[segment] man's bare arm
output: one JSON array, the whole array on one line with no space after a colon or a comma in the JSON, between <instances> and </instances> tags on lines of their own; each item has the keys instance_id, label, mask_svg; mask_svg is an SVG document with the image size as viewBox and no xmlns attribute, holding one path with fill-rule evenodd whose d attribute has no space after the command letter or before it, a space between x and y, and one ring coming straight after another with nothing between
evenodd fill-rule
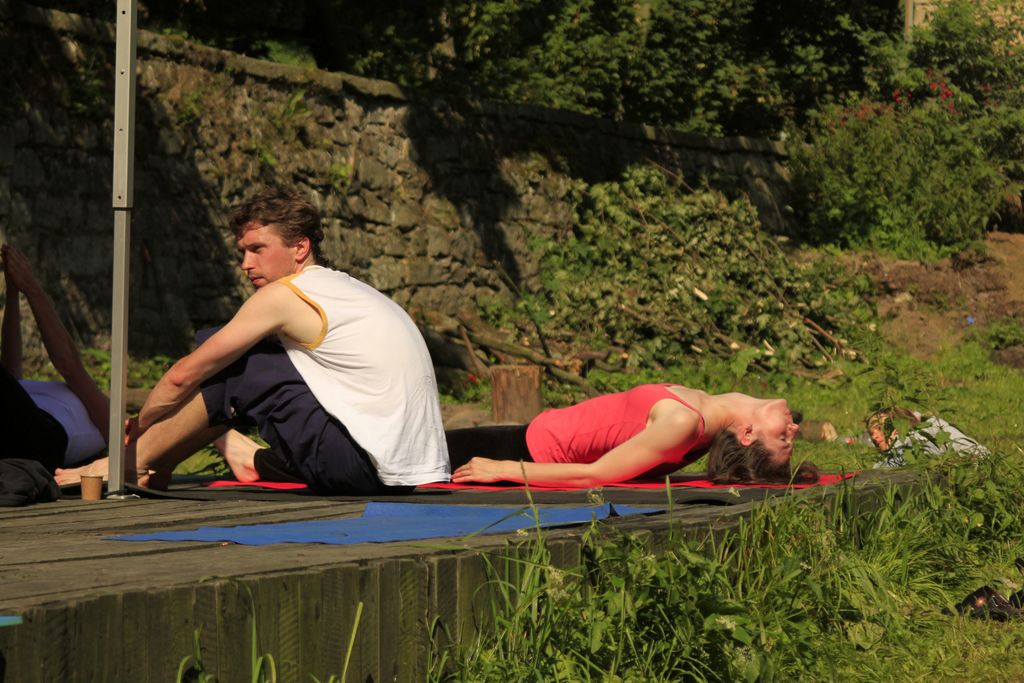
<instances>
[{"instance_id":1,"label":"man's bare arm","mask_svg":"<svg viewBox=\"0 0 1024 683\"><path fill-rule=\"evenodd\" d=\"M191 353L174 364L154 387L140 413L132 434L128 434L128 442L133 441L155 423L175 410L197 391L202 382L226 367L262 339L272 334L292 332L296 318L306 316L319 316L284 284L272 283L260 289L243 304L232 320Z\"/></svg>"}]
</instances>

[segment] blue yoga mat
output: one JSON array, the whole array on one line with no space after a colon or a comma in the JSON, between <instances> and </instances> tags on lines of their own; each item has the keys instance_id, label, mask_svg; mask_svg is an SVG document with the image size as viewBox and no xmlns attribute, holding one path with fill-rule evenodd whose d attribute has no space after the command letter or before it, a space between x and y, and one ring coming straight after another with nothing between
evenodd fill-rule
<instances>
[{"instance_id":1,"label":"blue yoga mat","mask_svg":"<svg viewBox=\"0 0 1024 683\"><path fill-rule=\"evenodd\" d=\"M369 502L361 518L349 518L229 527L204 527L189 531L175 531L114 537L108 540L133 541L198 541L231 542L248 545L265 545L283 543L353 544L358 543L404 541L443 537L459 537L475 534L506 533L533 527L538 523L531 509L526 507L479 507L475 506ZM540 526L548 527L589 522L593 519L660 512L661 508L606 505L565 508L545 508L536 510Z\"/></svg>"},{"instance_id":2,"label":"blue yoga mat","mask_svg":"<svg viewBox=\"0 0 1024 683\"><path fill-rule=\"evenodd\" d=\"M22 619L20 616L12 615L0 615L0 627L13 626L22 624Z\"/></svg>"}]
</instances>

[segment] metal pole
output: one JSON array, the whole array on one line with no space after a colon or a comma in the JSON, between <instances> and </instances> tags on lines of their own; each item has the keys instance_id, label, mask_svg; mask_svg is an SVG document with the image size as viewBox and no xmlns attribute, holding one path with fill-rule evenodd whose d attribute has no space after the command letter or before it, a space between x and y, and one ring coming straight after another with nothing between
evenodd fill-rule
<instances>
[{"instance_id":1,"label":"metal pole","mask_svg":"<svg viewBox=\"0 0 1024 683\"><path fill-rule=\"evenodd\" d=\"M117 0L112 201L114 216L114 247L112 301L109 448L108 498L124 497L125 490L126 454L123 439L126 410L125 390L127 375L127 339L128 295L131 214L133 203L135 78L136 64L136 0Z\"/></svg>"}]
</instances>

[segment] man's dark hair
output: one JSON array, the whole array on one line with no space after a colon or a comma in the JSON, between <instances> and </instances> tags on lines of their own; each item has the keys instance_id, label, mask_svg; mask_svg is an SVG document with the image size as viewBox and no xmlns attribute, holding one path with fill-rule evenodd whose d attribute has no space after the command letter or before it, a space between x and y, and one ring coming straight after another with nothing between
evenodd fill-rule
<instances>
[{"instance_id":1,"label":"man's dark hair","mask_svg":"<svg viewBox=\"0 0 1024 683\"><path fill-rule=\"evenodd\" d=\"M272 226L285 243L290 246L295 244L303 236L309 238L314 261L320 265L329 265L322 251L322 243L324 236L321 224L321 217L317 209L297 191L274 187L266 187L248 201L236 207L231 213L229 219L229 227L236 238L240 238L252 223L262 226Z\"/></svg>"},{"instance_id":2,"label":"man's dark hair","mask_svg":"<svg viewBox=\"0 0 1024 683\"><path fill-rule=\"evenodd\" d=\"M721 430L713 439L708 451L707 478L717 484L759 484L817 483L820 475L816 466L808 461L801 462L794 473L789 460L781 463L773 461L771 454L761 442L756 440L748 446L743 446L734 433L728 430Z\"/></svg>"}]
</instances>

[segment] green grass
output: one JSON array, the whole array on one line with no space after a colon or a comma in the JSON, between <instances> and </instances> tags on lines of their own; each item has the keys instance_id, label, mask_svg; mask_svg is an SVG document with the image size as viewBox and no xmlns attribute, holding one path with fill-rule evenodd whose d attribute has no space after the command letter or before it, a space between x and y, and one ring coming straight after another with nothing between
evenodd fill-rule
<instances>
[{"instance_id":1,"label":"green grass","mask_svg":"<svg viewBox=\"0 0 1024 683\"><path fill-rule=\"evenodd\" d=\"M846 494L823 506L817 499L792 499L779 506L762 506L750 520L715 543L677 542L657 557L635 538L617 538L593 532L585 545L582 565L568 569L553 569L540 536L513 568L495 568L490 594L493 629L464 649L434 659L449 664L435 679L461 681L540 680L903 680L944 679L1013 680L1024 676L1024 661L1013 648L1024 636L1024 625L967 621L941 612L979 584L991 583L1009 593L1011 586L1000 582L1021 550L1019 504L1012 495L978 504L970 492L1005 464L995 460L948 472L953 486L933 486L899 501L895 490L877 511L859 509Z\"/></svg>"},{"instance_id":2,"label":"green grass","mask_svg":"<svg viewBox=\"0 0 1024 683\"><path fill-rule=\"evenodd\" d=\"M891 490L882 504L866 509L840 488L834 502L802 496L758 508L749 520L713 542L676 541L657 556L636 539L591 531L579 567L553 568L540 534L504 566L494 566L488 590L492 625L476 642L432 655L435 679L452 681L547 680L667 681L672 680L1019 680L1024 678L1024 624L969 621L942 612L982 583L1009 594L1024 584L1012 561L1024 553L1024 480L1018 444L1023 404L1020 373L990 363L985 349L973 342L927 362L876 350L871 366L848 365L842 378L821 383L785 375L750 375L737 379L713 365L675 369L666 379L716 389L737 388L761 395L784 394L811 419L831 420L843 435L860 433L865 415L880 403L899 402L943 415L988 446L994 456L976 461L956 457L916 464L932 481L915 492ZM879 457L870 446L802 442L798 454L830 470L867 469Z\"/></svg>"}]
</instances>

